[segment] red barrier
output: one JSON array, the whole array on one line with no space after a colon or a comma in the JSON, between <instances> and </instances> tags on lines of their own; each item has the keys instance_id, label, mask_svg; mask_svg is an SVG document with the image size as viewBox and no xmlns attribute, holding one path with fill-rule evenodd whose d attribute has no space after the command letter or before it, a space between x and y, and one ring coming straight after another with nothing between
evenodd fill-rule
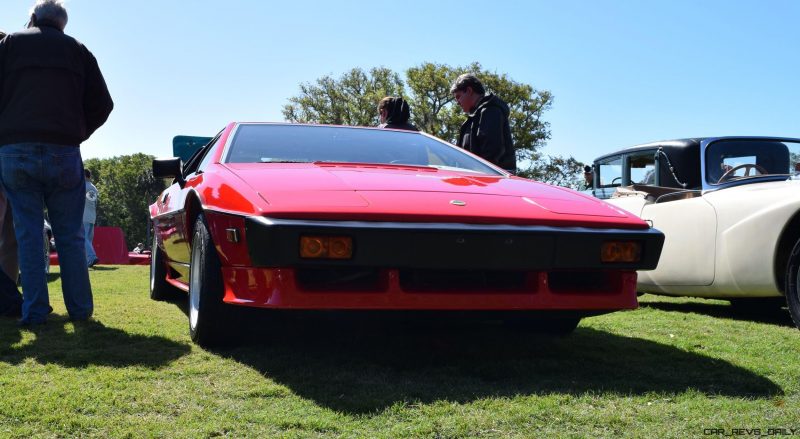
<instances>
[{"instance_id":1,"label":"red barrier","mask_svg":"<svg viewBox=\"0 0 800 439\"><path fill-rule=\"evenodd\" d=\"M132 264L141 265L145 265L149 264L149 254L140 254L129 252L122 229L118 227L96 226L94 231L93 246L99 260L99 264L108 265L127 265ZM50 260L52 265L58 265L57 253L51 253Z\"/></svg>"}]
</instances>

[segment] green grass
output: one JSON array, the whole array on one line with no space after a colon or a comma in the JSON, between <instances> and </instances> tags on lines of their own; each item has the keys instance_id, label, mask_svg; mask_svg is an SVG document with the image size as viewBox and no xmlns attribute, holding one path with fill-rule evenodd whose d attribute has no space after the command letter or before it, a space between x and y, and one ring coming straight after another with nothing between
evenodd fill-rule
<instances>
[{"instance_id":1,"label":"green grass","mask_svg":"<svg viewBox=\"0 0 800 439\"><path fill-rule=\"evenodd\" d=\"M737 315L725 302L643 296L641 309L585 319L572 337L552 338L522 334L495 324L472 325L429 322L386 323L345 317L277 319L270 325L245 321L245 341L234 348L203 350L188 339L185 309L179 304L150 301L147 294L148 267L101 267L91 272L95 298L95 322L74 325L66 319L57 274L51 276L50 289L55 313L43 329L19 330L12 319L0 319L0 437L428 437L703 437L706 428L800 429L800 335L785 312L762 317Z\"/></svg>"}]
</instances>

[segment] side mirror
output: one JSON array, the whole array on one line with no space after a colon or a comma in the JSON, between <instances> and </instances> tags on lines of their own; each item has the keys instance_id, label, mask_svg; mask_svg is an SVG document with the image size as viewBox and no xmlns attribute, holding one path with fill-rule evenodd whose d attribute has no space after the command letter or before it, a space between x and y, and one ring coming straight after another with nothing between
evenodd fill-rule
<instances>
[{"instance_id":1,"label":"side mirror","mask_svg":"<svg viewBox=\"0 0 800 439\"><path fill-rule=\"evenodd\" d=\"M153 175L157 178L174 178L179 184L183 185L184 182L183 177L183 164L181 159L177 157L170 158L158 158L153 160L152 163Z\"/></svg>"}]
</instances>

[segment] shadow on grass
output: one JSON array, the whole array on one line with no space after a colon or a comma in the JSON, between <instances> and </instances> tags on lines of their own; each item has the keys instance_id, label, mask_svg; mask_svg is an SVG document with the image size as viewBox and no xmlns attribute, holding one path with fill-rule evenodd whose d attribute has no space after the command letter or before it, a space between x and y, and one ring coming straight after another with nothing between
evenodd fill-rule
<instances>
[{"instance_id":1,"label":"shadow on grass","mask_svg":"<svg viewBox=\"0 0 800 439\"><path fill-rule=\"evenodd\" d=\"M311 320L292 320L254 329L251 322L244 345L214 351L218 354L230 357L289 387L295 393L337 411L360 415L380 411L395 404L428 403L439 401L468 402L483 398L557 393L579 395L588 393L643 394L651 392L680 393L690 389L707 394L741 397L769 397L783 394L782 389L770 380L730 363L643 339L624 337L580 326L572 336L560 338L521 333L497 324L445 324L411 322L407 325L390 323L381 318L379 322L322 322ZM261 314L261 322L271 317Z\"/></svg>"},{"instance_id":2,"label":"shadow on grass","mask_svg":"<svg viewBox=\"0 0 800 439\"><path fill-rule=\"evenodd\" d=\"M90 270L99 271L114 271L118 270L118 267L110 266L102 266L96 265L92 267L91 266Z\"/></svg>"},{"instance_id":3,"label":"shadow on grass","mask_svg":"<svg viewBox=\"0 0 800 439\"><path fill-rule=\"evenodd\" d=\"M151 368L160 368L190 352L190 346L157 336L132 335L121 330L107 327L96 321L70 323L64 316L52 316L46 325L25 329L34 333L35 339L28 343L23 343L22 330L17 327L14 319L0 319L0 362L19 364L30 358L42 364L57 364L65 367L78 368L94 365L116 367L141 366Z\"/></svg>"},{"instance_id":4,"label":"shadow on grass","mask_svg":"<svg viewBox=\"0 0 800 439\"><path fill-rule=\"evenodd\" d=\"M783 308L778 308L771 310L754 310L750 311L735 307L725 303L710 303L694 302L687 303L661 302L650 301L646 302L640 302L640 306L670 312L696 313L713 317L741 321L745 321L769 324L777 326L794 327L789 311Z\"/></svg>"}]
</instances>

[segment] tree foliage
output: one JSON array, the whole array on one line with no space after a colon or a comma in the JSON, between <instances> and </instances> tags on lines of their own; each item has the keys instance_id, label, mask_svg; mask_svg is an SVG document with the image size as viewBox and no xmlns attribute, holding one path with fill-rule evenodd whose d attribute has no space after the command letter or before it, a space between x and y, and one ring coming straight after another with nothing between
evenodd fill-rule
<instances>
[{"instance_id":1,"label":"tree foliage","mask_svg":"<svg viewBox=\"0 0 800 439\"><path fill-rule=\"evenodd\" d=\"M358 68L354 68L337 79L327 76L320 78L314 83L304 83L300 85L300 95L289 99L290 103L284 106L283 113L286 119L293 122L364 126L377 125L379 120L376 108L379 100L386 96L403 96L403 83L397 74L386 68L373 68L368 73Z\"/></svg>"},{"instance_id":2,"label":"tree foliage","mask_svg":"<svg viewBox=\"0 0 800 439\"><path fill-rule=\"evenodd\" d=\"M149 218L148 207L165 188L164 181L153 176L152 171L152 164L153 156L139 153L138 154L102 159L87 159L83 165L92 172L93 182L98 189L99 197L97 216L97 226L116 226L121 227L125 235L129 247L133 247L139 242L146 242L148 224Z\"/></svg>"},{"instance_id":3,"label":"tree foliage","mask_svg":"<svg viewBox=\"0 0 800 439\"><path fill-rule=\"evenodd\" d=\"M584 164L572 157L566 158L562 156L547 156L533 162L531 167L518 172L518 175L553 185L568 187L577 190L582 190L585 183L583 176L583 170Z\"/></svg>"},{"instance_id":4,"label":"tree foliage","mask_svg":"<svg viewBox=\"0 0 800 439\"><path fill-rule=\"evenodd\" d=\"M284 117L291 122L370 126L378 125L377 103L385 96L403 96L410 104L412 111L412 122L423 131L456 144L460 126L466 118L450 92L450 86L460 73L471 72L477 74L489 92L495 93L509 105L512 134L517 152L517 163L523 165L519 175L555 184L570 185L572 181L579 181L582 163L571 157L543 157L539 151L550 137L550 124L543 119L543 114L552 107L553 96L549 91L537 89L530 85L515 81L506 75L486 70L477 62L464 66L453 67L448 65L426 62L405 71L405 81L396 73L386 68L374 68L366 72L358 67L344 73L338 80L326 75L313 83L300 83L300 95L290 98L283 110Z\"/></svg>"}]
</instances>

